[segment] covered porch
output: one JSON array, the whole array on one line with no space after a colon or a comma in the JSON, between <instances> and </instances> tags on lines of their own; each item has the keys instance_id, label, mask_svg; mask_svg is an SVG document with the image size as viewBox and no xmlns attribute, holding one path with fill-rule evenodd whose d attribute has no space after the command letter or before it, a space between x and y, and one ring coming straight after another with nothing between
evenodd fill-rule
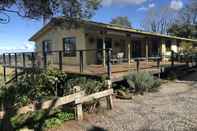
<instances>
[{"instance_id":1,"label":"covered porch","mask_svg":"<svg viewBox=\"0 0 197 131\"><path fill-rule=\"evenodd\" d=\"M96 52L86 53L86 60L85 65L103 64L103 66L106 66L107 58L106 52L104 50L110 48L112 49L112 58L111 60L113 65L118 64L126 63L130 65L137 58L144 58L141 60L148 61L153 61L149 58L158 57L162 57L163 55L161 54L165 54L165 50L161 48L163 47L164 49L165 43L164 39L160 38L161 37L147 36L139 34L127 33L118 31L108 30L101 30L92 28L90 29L86 29L86 48L89 49L103 50L102 52Z\"/></svg>"}]
</instances>

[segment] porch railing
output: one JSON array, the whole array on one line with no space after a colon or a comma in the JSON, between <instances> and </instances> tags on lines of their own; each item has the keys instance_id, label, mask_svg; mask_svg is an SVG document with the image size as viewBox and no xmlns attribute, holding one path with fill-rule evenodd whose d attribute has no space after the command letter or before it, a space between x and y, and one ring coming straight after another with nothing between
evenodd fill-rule
<instances>
[{"instance_id":1,"label":"porch railing","mask_svg":"<svg viewBox=\"0 0 197 131\"><path fill-rule=\"evenodd\" d=\"M33 69L37 68L47 70L45 69L52 68L56 68L60 70L64 71L68 73L76 73L88 75L106 74L110 80L112 77L112 70L114 65L112 63L112 53L113 53L112 49L87 49L85 50L73 50L65 51L59 50L43 52L30 52L8 53L4 53L4 54L0 56L1 60L0 59L2 66L3 64L3 69L4 81L7 81L6 76L6 69L9 68L13 68L14 70L15 75L14 75L16 80L19 73L19 71L26 69ZM143 57L145 58L139 57L141 58L133 58L135 67L134 71L140 71L140 63L141 61L150 60L155 61L155 67L160 68L161 57L148 57L150 58ZM85 70L89 65L101 65L99 66L100 68L102 64L103 65L101 69L99 69L95 67L91 69L95 74L92 74L92 72L87 72L89 71ZM95 57L96 56L97 56L98 54L98 62ZM101 61L103 60L102 57L106 61ZM72 64L69 63L74 63Z\"/></svg>"}]
</instances>

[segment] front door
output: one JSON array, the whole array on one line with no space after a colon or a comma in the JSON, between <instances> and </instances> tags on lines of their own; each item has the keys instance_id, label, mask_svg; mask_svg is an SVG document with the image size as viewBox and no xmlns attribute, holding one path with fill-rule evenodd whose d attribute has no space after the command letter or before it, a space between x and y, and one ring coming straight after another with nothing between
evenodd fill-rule
<instances>
[{"instance_id":1,"label":"front door","mask_svg":"<svg viewBox=\"0 0 197 131\"><path fill-rule=\"evenodd\" d=\"M98 50L96 54L97 62L97 64L102 64L103 60L103 50L102 52L103 46L103 40L101 39L97 39L97 50ZM106 44L106 49L111 48L112 48L112 39L110 38L106 38L105 42Z\"/></svg>"}]
</instances>

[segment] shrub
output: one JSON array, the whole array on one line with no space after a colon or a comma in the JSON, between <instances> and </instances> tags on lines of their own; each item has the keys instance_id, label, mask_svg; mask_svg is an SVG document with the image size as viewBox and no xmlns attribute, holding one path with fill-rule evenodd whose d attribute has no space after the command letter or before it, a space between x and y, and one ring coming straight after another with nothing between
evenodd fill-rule
<instances>
[{"instance_id":1,"label":"shrub","mask_svg":"<svg viewBox=\"0 0 197 131\"><path fill-rule=\"evenodd\" d=\"M140 73L135 73L129 74L129 75L125 77L127 83L128 83L130 90L136 93L140 93L147 92L156 91L160 85L160 81L159 80L154 78L155 77L146 72L138 72Z\"/></svg>"},{"instance_id":2,"label":"shrub","mask_svg":"<svg viewBox=\"0 0 197 131\"><path fill-rule=\"evenodd\" d=\"M35 69L36 70L26 70L24 74L18 77L18 81L16 82L12 82L8 85L4 86L0 89L0 104L3 104L14 112L19 108L26 105L34 103L42 102L55 97L59 96L63 96L74 93L73 92L73 87L76 86L80 86L82 90L84 90L86 94L87 95L98 92L102 90L104 90L104 82L101 80L90 78L80 76L68 75L58 70L48 70L43 71ZM16 128L22 125L31 125L31 123L26 123L29 119L37 121L37 120L41 119L43 113L39 113L34 114L34 112L32 117L27 113L24 117L17 119L13 119L13 124ZM46 120L48 121L45 121L45 126L48 127L52 126L55 123L59 124L58 123L66 120L72 118L70 117L75 117L71 114L66 113L62 113L52 118ZM93 109L92 107L96 108L99 102L98 101L94 101L90 103L89 109ZM17 122L21 122L23 124L17 124ZM15 117L14 113L11 117ZM72 106L72 102L69 106L70 107Z\"/></svg>"},{"instance_id":3,"label":"shrub","mask_svg":"<svg viewBox=\"0 0 197 131\"><path fill-rule=\"evenodd\" d=\"M55 109L49 112L51 112L51 113L46 115L46 111L41 111L31 112L24 114L17 115L11 118L11 122L13 127L16 129L19 129L28 126L28 128L38 129L43 128L52 128L57 126L61 124L66 121L75 119L74 118L74 113L71 111L62 111L59 109Z\"/></svg>"},{"instance_id":4,"label":"shrub","mask_svg":"<svg viewBox=\"0 0 197 131\"><path fill-rule=\"evenodd\" d=\"M68 78L68 79L65 86L66 86L65 91L65 93L72 89L75 86L80 86L82 90L84 90L86 94L87 95L91 94L104 90L104 82L102 81L92 79L85 77L70 77L72 78Z\"/></svg>"}]
</instances>

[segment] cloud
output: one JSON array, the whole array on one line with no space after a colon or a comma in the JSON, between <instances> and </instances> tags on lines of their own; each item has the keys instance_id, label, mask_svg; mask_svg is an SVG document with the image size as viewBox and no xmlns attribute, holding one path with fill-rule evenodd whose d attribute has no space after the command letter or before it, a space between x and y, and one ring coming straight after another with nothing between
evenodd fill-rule
<instances>
[{"instance_id":1,"label":"cloud","mask_svg":"<svg viewBox=\"0 0 197 131\"><path fill-rule=\"evenodd\" d=\"M154 5L156 4L152 3L147 6L150 8L154 8L156 6Z\"/></svg>"},{"instance_id":2,"label":"cloud","mask_svg":"<svg viewBox=\"0 0 197 131\"><path fill-rule=\"evenodd\" d=\"M148 8L144 6L141 7L136 10L139 11L144 11L148 10Z\"/></svg>"},{"instance_id":3,"label":"cloud","mask_svg":"<svg viewBox=\"0 0 197 131\"><path fill-rule=\"evenodd\" d=\"M5 53L20 52L30 52L34 51L35 45L34 46L33 42L28 42L24 44L20 47L0 47L0 54Z\"/></svg>"},{"instance_id":4,"label":"cloud","mask_svg":"<svg viewBox=\"0 0 197 131\"><path fill-rule=\"evenodd\" d=\"M138 5L143 3L147 1L148 0L103 0L102 4L106 6L109 6L115 4L128 5L128 4L131 5Z\"/></svg>"},{"instance_id":5,"label":"cloud","mask_svg":"<svg viewBox=\"0 0 197 131\"><path fill-rule=\"evenodd\" d=\"M183 2L180 0L172 0L170 4L170 8L171 8L175 10L180 10L183 6Z\"/></svg>"},{"instance_id":6,"label":"cloud","mask_svg":"<svg viewBox=\"0 0 197 131\"><path fill-rule=\"evenodd\" d=\"M137 11L146 11L151 8L154 8L155 6L155 4L154 3L150 3L147 7L145 6L143 6L137 9Z\"/></svg>"}]
</instances>

